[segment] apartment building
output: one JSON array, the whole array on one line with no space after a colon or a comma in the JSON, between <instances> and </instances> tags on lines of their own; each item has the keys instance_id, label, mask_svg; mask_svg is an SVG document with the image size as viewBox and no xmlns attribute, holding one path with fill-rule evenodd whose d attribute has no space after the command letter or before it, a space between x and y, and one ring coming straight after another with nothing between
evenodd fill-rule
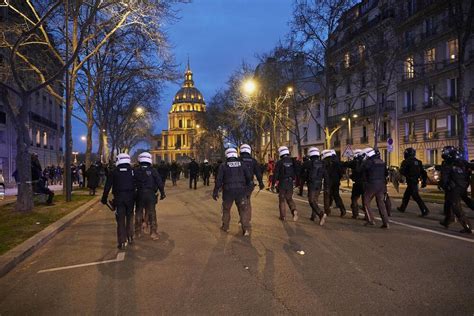
<instances>
[{"instance_id":1,"label":"apartment building","mask_svg":"<svg viewBox=\"0 0 474 316\"><path fill-rule=\"evenodd\" d=\"M449 12L448 2L431 0L410 0L400 7L397 31L400 35L403 52L401 56L403 64L403 74L398 85L398 93L400 152L409 147L416 148L419 159L428 164L441 164L441 151L443 147L449 145L458 146L459 128L460 118L457 111L460 99L458 88L458 62L462 62L466 67L464 85L467 96L470 103L468 112L473 113L472 95L474 90L474 74L473 70L474 52L474 44L471 36L467 44L464 58L460 61L458 37L455 28L455 14ZM468 150L471 158L474 153L474 135L473 114L468 115Z\"/></svg>"}]
</instances>

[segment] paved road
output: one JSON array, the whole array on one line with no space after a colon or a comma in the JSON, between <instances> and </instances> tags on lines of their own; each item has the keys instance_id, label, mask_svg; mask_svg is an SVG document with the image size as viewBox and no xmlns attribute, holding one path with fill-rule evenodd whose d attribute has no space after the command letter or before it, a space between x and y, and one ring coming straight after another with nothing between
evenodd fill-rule
<instances>
[{"instance_id":1,"label":"paved road","mask_svg":"<svg viewBox=\"0 0 474 316\"><path fill-rule=\"evenodd\" d=\"M441 206L431 205L433 214L425 219L419 218L412 202L406 215L394 212L393 220L410 226L393 224L390 230L364 226L363 221L331 216L323 228L308 220L310 213L307 203L299 197L297 201L300 217L298 223L278 221L277 195L262 191L254 200L253 232L250 238L241 237L234 210L230 233L220 232L220 204L210 199L210 187L189 191L182 182L178 188L167 187L168 198L158 204L160 240L155 242L147 238L141 238L121 256L115 247L115 225L112 213L100 204L53 239L26 261L0 280L0 314L68 315L73 314L196 314L200 315L227 314L416 314L441 314L474 315L474 292L471 284L474 279L474 238L456 233L461 227L457 223L449 230L441 229L437 223ZM41 270L87 264L91 265L39 273ZM343 194L344 200L348 206L348 194ZM93 262L110 261L99 265ZM305 255L297 254L302 249Z\"/></svg>"}]
</instances>

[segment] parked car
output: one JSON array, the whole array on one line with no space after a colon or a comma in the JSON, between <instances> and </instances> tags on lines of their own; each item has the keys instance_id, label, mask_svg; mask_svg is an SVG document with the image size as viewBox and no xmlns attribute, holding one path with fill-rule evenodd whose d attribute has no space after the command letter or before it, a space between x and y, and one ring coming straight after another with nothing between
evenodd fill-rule
<instances>
[{"instance_id":1,"label":"parked car","mask_svg":"<svg viewBox=\"0 0 474 316\"><path fill-rule=\"evenodd\" d=\"M427 184L437 185L439 181L440 175L440 166L432 164L427 164L423 165L424 168L427 173Z\"/></svg>"}]
</instances>

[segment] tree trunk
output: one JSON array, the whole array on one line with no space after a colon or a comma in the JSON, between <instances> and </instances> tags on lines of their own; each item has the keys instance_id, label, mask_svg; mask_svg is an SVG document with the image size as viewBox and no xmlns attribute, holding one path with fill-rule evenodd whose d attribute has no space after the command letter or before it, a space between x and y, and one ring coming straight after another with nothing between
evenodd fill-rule
<instances>
[{"instance_id":1,"label":"tree trunk","mask_svg":"<svg viewBox=\"0 0 474 316\"><path fill-rule=\"evenodd\" d=\"M23 93L21 96L21 107L20 107L16 126L17 138L16 167L19 179L17 202L15 208L17 211L28 212L32 210L34 205L33 202L33 191L31 181L31 159L29 149L31 142L29 135L29 95Z\"/></svg>"},{"instance_id":2,"label":"tree trunk","mask_svg":"<svg viewBox=\"0 0 474 316\"><path fill-rule=\"evenodd\" d=\"M86 168L89 168L91 164L92 143L93 122L92 118L88 119L90 118L88 116L87 125L87 132L86 147L85 158Z\"/></svg>"}]
</instances>

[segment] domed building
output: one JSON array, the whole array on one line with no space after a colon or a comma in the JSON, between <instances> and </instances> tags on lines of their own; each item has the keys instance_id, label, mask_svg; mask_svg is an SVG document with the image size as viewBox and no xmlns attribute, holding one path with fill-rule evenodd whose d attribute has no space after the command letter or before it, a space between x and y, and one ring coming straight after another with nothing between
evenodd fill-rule
<instances>
[{"instance_id":1,"label":"domed building","mask_svg":"<svg viewBox=\"0 0 474 316\"><path fill-rule=\"evenodd\" d=\"M156 148L150 152L154 155L155 163L163 160L167 162L185 160L189 158L197 158L198 151L195 145L202 131L201 124L204 118L206 108L206 104L200 91L194 86L193 75L188 62L184 82L181 89L177 92L173 99L171 109L168 114L168 129L162 131L162 133L156 136L155 141Z\"/></svg>"}]
</instances>

